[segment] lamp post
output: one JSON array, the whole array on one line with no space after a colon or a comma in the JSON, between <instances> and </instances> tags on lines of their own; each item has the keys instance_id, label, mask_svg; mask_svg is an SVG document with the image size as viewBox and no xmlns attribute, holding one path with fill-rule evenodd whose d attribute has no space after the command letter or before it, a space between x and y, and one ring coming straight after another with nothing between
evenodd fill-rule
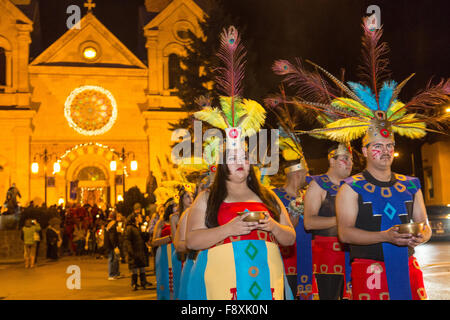
<instances>
[{"instance_id":1,"label":"lamp post","mask_svg":"<svg viewBox=\"0 0 450 320\"><path fill-rule=\"evenodd\" d=\"M114 154L118 156L120 161L122 162L122 177L123 197L125 194L125 164L127 159L132 155L133 159L130 164L131 171L137 171L138 165L137 161L135 159L135 155L133 151L130 151L126 152L124 147L123 146L121 153L114 151ZM113 159L110 163L110 170L114 173L117 169L117 162ZM116 187L116 184L114 180L115 196L117 201Z\"/></svg>"},{"instance_id":2,"label":"lamp post","mask_svg":"<svg viewBox=\"0 0 450 320\"><path fill-rule=\"evenodd\" d=\"M39 153L35 154L33 159L32 168L31 166L32 173L37 174L39 171L39 164L36 160L36 158L40 158L44 163L44 199L46 206L47 204L47 164L53 157L54 156L56 160L57 158L57 154L55 153L48 153L47 149L45 148L43 153ZM55 162L53 166L53 172L59 172L60 170L60 166L58 162Z\"/></svg>"}]
</instances>

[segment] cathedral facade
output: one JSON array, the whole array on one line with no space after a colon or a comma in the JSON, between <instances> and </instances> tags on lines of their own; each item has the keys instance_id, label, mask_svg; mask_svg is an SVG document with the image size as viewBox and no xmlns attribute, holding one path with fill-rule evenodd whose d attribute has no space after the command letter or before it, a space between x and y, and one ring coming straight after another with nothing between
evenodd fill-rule
<instances>
[{"instance_id":1,"label":"cathedral facade","mask_svg":"<svg viewBox=\"0 0 450 320\"><path fill-rule=\"evenodd\" d=\"M0 202L13 182L21 193L20 203L25 206L30 200L40 199L49 205L64 202L115 204L131 186L138 186L144 193L151 172L159 182L163 174L161 167L166 166L170 158L171 132L168 125L188 115L180 109L180 101L176 95L171 71L184 51L187 29L199 35L198 21L202 19L205 13L197 3L191 0L146 1L145 12L150 18L142 30L147 59L144 63L111 32L102 23L95 15L95 4L90 0L85 3L80 20L52 44L34 57L30 58L31 34L37 24L20 9L32 4L30 0L0 0L0 120L2 131L0 138Z\"/></svg>"}]
</instances>

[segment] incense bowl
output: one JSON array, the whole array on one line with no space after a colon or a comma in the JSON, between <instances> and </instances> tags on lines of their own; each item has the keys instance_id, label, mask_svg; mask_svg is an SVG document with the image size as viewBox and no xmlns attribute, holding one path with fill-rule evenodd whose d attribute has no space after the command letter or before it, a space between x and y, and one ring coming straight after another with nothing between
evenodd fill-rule
<instances>
[{"instance_id":1,"label":"incense bowl","mask_svg":"<svg viewBox=\"0 0 450 320\"><path fill-rule=\"evenodd\" d=\"M263 214L267 211L245 211L244 212L240 212L236 213L239 215L243 215L247 213L249 213L243 220L243 221L248 222L259 222L259 220L261 220L265 219L265 214Z\"/></svg>"},{"instance_id":2,"label":"incense bowl","mask_svg":"<svg viewBox=\"0 0 450 320\"><path fill-rule=\"evenodd\" d=\"M414 222L412 223L408 223L397 225L399 228L398 232L403 234L408 233L416 236L420 234L423 230L424 226L424 224L423 222L417 223L419 222Z\"/></svg>"}]
</instances>

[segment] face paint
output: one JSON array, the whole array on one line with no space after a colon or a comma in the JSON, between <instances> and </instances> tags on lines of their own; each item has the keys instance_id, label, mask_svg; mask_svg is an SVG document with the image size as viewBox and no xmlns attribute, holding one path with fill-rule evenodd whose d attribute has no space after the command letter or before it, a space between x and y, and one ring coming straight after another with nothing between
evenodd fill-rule
<instances>
[{"instance_id":1,"label":"face paint","mask_svg":"<svg viewBox=\"0 0 450 320\"><path fill-rule=\"evenodd\" d=\"M375 159L380 159L382 152L380 150L372 149L371 148L372 159L377 160Z\"/></svg>"}]
</instances>

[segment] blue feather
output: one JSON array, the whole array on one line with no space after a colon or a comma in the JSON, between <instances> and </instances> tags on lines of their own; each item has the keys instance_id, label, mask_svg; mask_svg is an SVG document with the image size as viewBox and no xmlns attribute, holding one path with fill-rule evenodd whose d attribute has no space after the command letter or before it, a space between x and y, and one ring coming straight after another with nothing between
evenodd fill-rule
<instances>
[{"instance_id":1,"label":"blue feather","mask_svg":"<svg viewBox=\"0 0 450 320\"><path fill-rule=\"evenodd\" d=\"M386 111L389 107L392 96L397 85L397 82L396 82L392 80L390 81L386 81L384 82L381 90L380 91L379 98L379 102L380 108L382 111Z\"/></svg>"},{"instance_id":2,"label":"blue feather","mask_svg":"<svg viewBox=\"0 0 450 320\"><path fill-rule=\"evenodd\" d=\"M365 105L369 108L373 110L378 110L378 104L376 100L375 96L371 89L367 86L364 86L358 83L352 82L348 82L348 84L351 88L352 90Z\"/></svg>"},{"instance_id":3,"label":"blue feather","mask_svg":"<svg viewBox=\"0 0 450 320\"><path fill-rule=\"evenodd\" d=\"M287 138L289 137L288 133L286 133L284 129L280 126L279 127L279 135L282 137Z\"/></svg>"}]
</instances>

